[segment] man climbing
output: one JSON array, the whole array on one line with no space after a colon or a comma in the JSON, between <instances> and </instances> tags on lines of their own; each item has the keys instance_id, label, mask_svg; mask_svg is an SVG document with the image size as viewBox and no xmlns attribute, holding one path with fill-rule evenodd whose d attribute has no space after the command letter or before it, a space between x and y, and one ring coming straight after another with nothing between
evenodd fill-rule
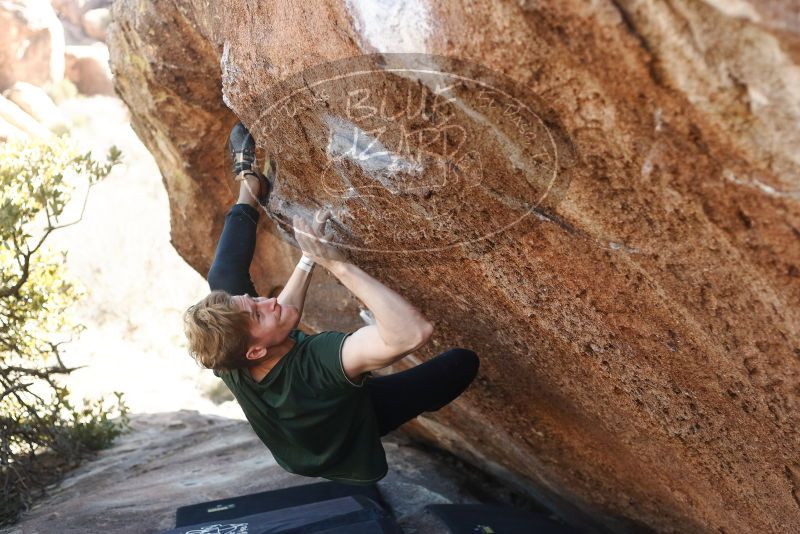
<instances>
[{"instance_id":1,"label":"man climbing","mask_svg":"<svg viewBox=\"0 0 800 534\"><path fill-rule=\"evenodd\" d=\"M404 298L349 262L323 236L330 211L317 211L313 222L294 217L294 236L304 255L277 298L258 297L248 271L255 250L258 207L266 208L273 183L256 169L254 139L240 122L232 130L229 141L235 179L240 182L238 202L229 210L208 277L211 293L184 313L184 325L192 357L225 381L257 435L271 451L278 464L289 472L354 484L373 484L384 476L388 469L380 438L421 413L438 410L459 396L475 378L480 363L474 352L456 347L403 372L377 377L370 372L387 367L426 344L434 329L430 322ZM324 267L355 295L374 314L374 323L351 333L328 331L310 336L297 328L315 263Z\"/></svg>"}]
</instances>

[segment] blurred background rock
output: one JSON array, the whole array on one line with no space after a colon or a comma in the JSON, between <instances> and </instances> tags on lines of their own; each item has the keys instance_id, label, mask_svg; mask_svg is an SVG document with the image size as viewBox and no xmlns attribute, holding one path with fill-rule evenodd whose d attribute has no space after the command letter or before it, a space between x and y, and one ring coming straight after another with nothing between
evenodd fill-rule
<instances>
[{"instance_id":1,"label":"blurred background rock","mask_svg":"<svg viewBox=\"0 0 800 534\"><path fill-rule=\"evenodd\" d=\"M52 248L68 250L68 270L86 286L87 296L74 311L87 330L64 350L67 366L84 366L68 379L75 397L123 392L133 413L187 409L238 417L242 414L225 389L220 391L216 380L199 371L185 350L180 319L183 308L202 297L208 289L204 280L178 257L169 241L169 217L167 199L158 168L129 125L129 114L124 104L114 95L105 37L110 18L108 0L13 0L0 3L0 105L0 139L45 139L51 135L67 135L80 147L100 157L114 144L123 152L123 163L115 168L109 177L92 189L81 223L54 233L48 242ZM77 217L81 207L76 201L64 218ZM81 191L76 191L75 199L82 199Z\"/></svg>"}]
</instances>

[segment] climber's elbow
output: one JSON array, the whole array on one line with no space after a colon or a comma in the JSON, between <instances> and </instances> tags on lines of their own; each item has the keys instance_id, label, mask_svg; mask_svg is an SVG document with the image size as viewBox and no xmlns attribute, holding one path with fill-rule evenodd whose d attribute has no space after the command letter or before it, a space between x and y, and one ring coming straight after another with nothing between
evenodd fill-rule
<instances>
[{"instance_id":1,"label":"climber's elbow","mask_svg":"<svg viewBox=\"0 0 800 534\"><path fill-rule=\"evenodd\" d=\"M416 328L414 339L415 343L414 346L414 350L419 348L428 343L434 331L434 325L430 322L426 320L422 320L420 324Z\"/></svg>"}]
</instances>

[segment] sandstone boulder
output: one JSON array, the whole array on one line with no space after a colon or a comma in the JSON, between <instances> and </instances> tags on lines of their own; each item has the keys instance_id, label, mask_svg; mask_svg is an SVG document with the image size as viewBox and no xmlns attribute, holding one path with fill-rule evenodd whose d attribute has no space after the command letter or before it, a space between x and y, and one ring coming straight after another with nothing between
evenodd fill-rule
<instances>
[{"instance_id":1,"label":"sandstone boulder","mask_svg":"<svg viewBox=\"0 0 800 534\"><path fill-rule=\"evenodd\" d=\"M6 123L12 126L17 130L24 132L26 136L42 139L47 138L51 134L49 130L40 123L16 104L4 96L0 96L0 118Z\"/></svg>"},{"instance_id":2,"label":"sandstone boulder","mask_svg":"<svg viewBox=\"0 0 800 534\"><path fill-rule=\"evenodd\" d=\"M3 118L0 118L0 142L4 142L14 140L23 140L28 137L26 133Z\"/></svg>"},{"instance_id":3,"label":"sandstone boulder","mask_svg":"<svg viewBox=\"0 0 800 534\"><path fill-rule=\"evenodd\" d=\"M64 34L63 29L48 0L5 0L0 5L0 78L0 90L4 90L18 80L38 85L48 82L56 82L64 78Z\"/></svg>"},{"instance_id":4,"label":"sandstone boulder","mask_svg":"<svg viewBox=\"0 0 800 534\"><path fill-rule=\"evenodd\" d=\"M107 7L112 3L111 0L50 0L53 8L58 15L63 21L67 21L76 26L81 26L84 15L90 10Z\"/></svg>"},{"instance_id":5,"label":"sandstone boulder","mask_svg":"<svg viewBox=\"0 0 800 534\"><path fill-rule=\"evenodd\" d=\"M283 0L158 3L118 0L109 36L117 89L132 111L134 128L158 161L170 199L173 244L187 261L205 275L230 201L222 150L229 127L239 116L278 163L279 177L251 271L262 293L283 282L298 254L282 240L291 216L326 204L336 209L335 237L358 264L406 296L437 324L436 334L419 358L455 345L473 348L482 358L481 373L471 389L451 407L408 428L540 496L574 521L611 531L708 532L791 532L800 530L800 305L800 86L797 82L800 23L797 10L768 2L554 1L403 2L385 10L357 0L323 0L311 11L303 4ZM310 322L324 329L334 317L357 319L358 306L345 296L309 307Z\"/></svg>"},{"instance_id":6,"label":"sandstone boulder","mask_svg":"<svg viewBox=\"0 0 800 534\"><path fill-rule=\"evenodd\" d=\"M111 72L109 64L109 55L107 47L101 43L97 43L90 45L72 45L66 47L66 66L65 77L74 83L80 93L86 95L114 95L114 91L111 78Z\"/></svg>"},{"instance_id":7,"label":"sandstone boulder","mask_svg":"<svg viewBox=\"0 0 800 534\"><path fill-rule=\"evenodd\" d=\"M86 34L90 37L101 41L105 41L107 28L110 22L110 13L109 9L104 7L89 10L82 16L82 27Z\"/></svg>"},{"instance_id":8,"label":"sandstone boulder","mask_svg":"<svg viewBox=\"0 0 800 534\"><path fill-rule=\"evenodd\" d=\"M44 90L31 84L24 82L18 82L4 92L5 96L41 124L56 133L65 133L67 130L67 121L63 114Z\"/></svg>"},{"instance_id":9,"label":"sandstone boulder","mask_svg":"<svg viewBox=\"0 0 800 534\"><path fill-rule=\"evenodd\" d=\"M52 6L60 19L64 21L67 21L75 25L80 25L82 15L84 11L84 6L87 2L87 0L50 0Z\"/></svg>"}]
</instances>

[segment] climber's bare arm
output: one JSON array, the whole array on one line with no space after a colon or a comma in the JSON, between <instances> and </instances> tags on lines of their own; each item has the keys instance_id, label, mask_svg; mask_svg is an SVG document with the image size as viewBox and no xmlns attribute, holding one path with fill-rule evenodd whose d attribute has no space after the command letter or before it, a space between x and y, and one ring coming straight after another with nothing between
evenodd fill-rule
<instances>
[{"instance_id":1,"label":"climber's bare arm","mask_svg":"<svg viewBox=\"0 0 800 534\"><path fill-rule=\"evenodd\" d=\"M342 348L342 359L346 374L353 379L362 373L388 366L426 343L433 332L433 326L418 310L400 295L345 259L338 249L330 244L331 235L322 235L326 220L331 216L329 212L318 211L315 215L314 228L300 218L295 218L295 236L303 252L336 276L374 315L376 324L363 327L347 338Z\"/></svg>"},{"instance_id":2,"label":"climber's bare arm","mask_svg":"<svg viewBox=\"0 0 800 534\"><path fill-rule=\"evenodd\" d=\"M277 299L279 304L288 304L296 306L299 312L298 317L298 321L302 314L308 288L310 284L313 267L311 271L306 271L296 266L292 274ZM316 235L321 235L327 220L315 216L315 220L311 222L310 227L308 224L304 227L309 236ZM295 228L295 237L299 234L305 233ZM300 218L295 218L296 222Z\"/></svg>"},{"instance_id":3,"label":"climber's bare arm","mask_svg":"<svg viewBox=\"0 0 800 534\"><path fill-rule=\"evenodd\" d=\"M282 305L289 304L297 307L298 311L298 322L303 310L307 290L310 284L311 272L307 272L296 267L277 299L278 304ZM257 178L253 177L247 177L240 185L237 203L247 204L259 210L259 206L255 196L259 193L260 184Z\"/></svg>"},{"instance_id":4,"label":"climber's bare arm","mask_svg":"<svg viewBox=\"0 0 800 534\"><path fill-rule=\"evenodd\" d=\"M298 323L302 314L308 288L309 287L313 270L308 272L296 266L294 271L281 292L277 298L277 302L282 306L285 304L296 306L298 310Z\"/></svg>"},{"instance_id":5,"label":"climber's bare arm","mask_svg":"<svg viewBox=\"0 0 800 534\"><path fill-rule=\"evenodd\" d=\"M323 265L359 298L374 315L376 324L363 327L347 338L342 349L342 361L346 373L353 378L365 372L383 368L392 364L427 343L433 331L433 326L418 310L399 294L386 286L353 264L342 262L327 262Z\"/></svg>"}]
</instances>

